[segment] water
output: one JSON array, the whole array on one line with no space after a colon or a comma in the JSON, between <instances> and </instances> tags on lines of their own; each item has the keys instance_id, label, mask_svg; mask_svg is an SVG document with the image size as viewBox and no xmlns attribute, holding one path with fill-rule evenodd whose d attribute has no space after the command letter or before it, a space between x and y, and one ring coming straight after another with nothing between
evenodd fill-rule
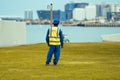
<instances>
[{"instance_id":1,"label":"water","mask_svg":"<svg viewBox=\"0 0 120 80\"><path fill-rule=\"evenodd\" d=\"M67 35L67 37L70 41L71 42L102 42L101 34L102 35L109 34L113 34L120 33L120 27L76 27L78 26L74 27L63 27L62 25L58 26L60 27L65 35ZM50 26L48 25L27 25L27 43L43 43L45 42L46 34L47 31Z\"/></svg>"}]
</instances>

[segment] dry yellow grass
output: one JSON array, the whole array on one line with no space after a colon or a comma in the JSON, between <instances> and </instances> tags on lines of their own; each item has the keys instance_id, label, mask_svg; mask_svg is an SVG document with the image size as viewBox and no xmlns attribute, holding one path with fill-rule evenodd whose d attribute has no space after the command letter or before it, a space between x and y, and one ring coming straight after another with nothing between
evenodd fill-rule
<instances>
[{"instance_id":1,"label":"dry yellow grass","mask_svg":"<svg viewBox=\"0 0 120 80\"><path fill-rule=\"evenodd\" d=\"M120 71L120 43L109 43L104 42L102 43L71 43L65 44L63 49L61 49L61 57L58 65L56 66L54 66L51 62L50 66L45 66L46 55L48 50L48 46L46 44L42 43L40 44L26 45L14 47L4 48L0 48L0 80L120 80L120 75L119 77Z\"/></svg>"}]
</instances>

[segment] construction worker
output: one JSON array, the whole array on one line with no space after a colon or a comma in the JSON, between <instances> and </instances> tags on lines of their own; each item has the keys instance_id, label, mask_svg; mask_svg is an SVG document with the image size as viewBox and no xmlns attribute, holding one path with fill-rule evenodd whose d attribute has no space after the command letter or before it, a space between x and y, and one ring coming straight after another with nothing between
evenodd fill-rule
<instances>
[{"instance_id":1,"label":"construction worker","mask_svg":"<svg viewBox=\"0 0 120 80\"><path fill-rule=\"evenodd\" d=\"M57 65L60 55L60 49L63 48L63 43L64 45L63 40L63 35L61 29L58 28L59 22L59 21L60 20L57 19L53 20L53 26L49 29L48 29L46 37L46 41L49 47L49 48L46 61L46 65L50 65L49 64L51 61L53 53L54 54L54 58L53 63L55 65Z\"/></svg>"}]
</instances>

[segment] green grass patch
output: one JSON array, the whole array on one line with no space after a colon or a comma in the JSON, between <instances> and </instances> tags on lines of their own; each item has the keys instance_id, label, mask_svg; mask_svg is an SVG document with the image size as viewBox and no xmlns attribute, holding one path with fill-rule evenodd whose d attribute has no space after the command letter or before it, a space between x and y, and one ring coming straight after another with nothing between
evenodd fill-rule
<instances>
[{"instance_id":1,"label":"green grass patch","mask_svg":"<svg viewBox=\"0 0 120 80\"><path fill-rule=\"evenodd\" d=\"M120 43L104 42L100 43L69 43L64 45L64 48L61 49L61 56L59 62L57 66L54 66L52 62L51 63L49 66L45 66L46 57L48 49L48 48L47 44L41 43L42 44L25 45L14 47L4 48L0 48L0 80L120 80Z\"/></svg>"}]
</instances>

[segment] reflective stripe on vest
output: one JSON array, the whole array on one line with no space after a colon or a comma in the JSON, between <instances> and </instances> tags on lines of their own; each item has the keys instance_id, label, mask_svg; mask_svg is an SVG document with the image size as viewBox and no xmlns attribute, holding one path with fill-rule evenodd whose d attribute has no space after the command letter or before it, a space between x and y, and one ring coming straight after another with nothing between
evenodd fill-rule
<instances>
[{"instance_id":1,"label":"reflective stripe on vest","mask_svg":"<svg viewBox=\"0 0 120 80\"><path fill-rule=\"evenodd\" d=\"M49 31L49 44L52 45L60 45L60 39L59 32L59 28L57 27L52 27Z\"/></svg>"}]
</instances>

